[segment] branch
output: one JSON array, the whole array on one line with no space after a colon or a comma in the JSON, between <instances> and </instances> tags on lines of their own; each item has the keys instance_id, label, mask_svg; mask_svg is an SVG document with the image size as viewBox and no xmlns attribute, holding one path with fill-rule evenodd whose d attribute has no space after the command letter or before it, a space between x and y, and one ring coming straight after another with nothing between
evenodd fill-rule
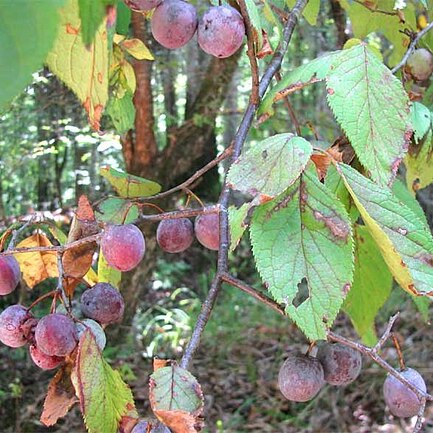
<instances>
[{"instance_id":1,"label":"branch","mask_svg":"<svg viewBox=\"0 0 433 433\"><path fill-rule=\"evenodd\" d=\"M223 276L227 274L228 266L229 233L228 216L228 211L229 189L225 180L221 194L218 203L220 210L219 228L220 240L217 265L217 271L207 296L204 302L196 323L190 340L181 359L180 366L187 369L190 364L195 352L200 344L201 336L209 319L216 299L220 291ZM291 12L288 20L285 25L283 33L283 38L273 57L265 71L259 84L259 97L262 98L275 74L279 70L284 56L286 52L295 27L303 10L308 2L308 0L298 0L295 6ZM233 144L233 152L231 160L231 164L238 158L241 152L258 106L254 101L250 100L235 136Z\"/></svg>"},{"instance_id":2,"label":"branch","mask_svg":"<svg viewBox=\"0 0 433 433\"><path fill-rule=\"evenodd\" d=\"M429 31L433 28L433 22L431 22L431 23L418 33L416 37L414 38L410 44L408 49L399 64L398 64L390 71L394 74L395 73L405 65L408 59L412 53L415 49L415 47L421 38Z\"/></svg>"}]
</instances>

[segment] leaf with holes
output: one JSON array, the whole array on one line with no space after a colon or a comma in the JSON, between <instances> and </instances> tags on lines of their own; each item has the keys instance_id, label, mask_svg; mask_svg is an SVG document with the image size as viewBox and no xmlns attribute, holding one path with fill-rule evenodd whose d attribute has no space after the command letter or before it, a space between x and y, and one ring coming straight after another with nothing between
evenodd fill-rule
<instances>
[{"instance_id":1,"label":"leaf with holes","mask_svg":"<svg viewBox=\"0 0 433 433\"><path fill-rule=\"evenodd\" d=\"M408 97L401 83L381 61L364 45L359 45L350 49L342 51L333 65L332 73L327 77L327 99L331 108L351 143L360 161L366 169L370 171L372 178L381 185L389 185L394 179L398 167L408 147L411 135L410 122L409 102Z\"/></svg>"},{"instance_id":2,"label":"leaf with holes","mask_svg":"<svg viewBox=\"0 0 433 433\"><path fill-rule=\"evenodd\" d=\"M173 433L195 433L201 431L202 423L201 416L203 409L203 396L201 388L194 376L186 370L173 363L171 366L159 368L150 376L150 394L149 396L152 409L158 419L171 429Z\"/></svg>"},{"instance_id":3,"label":"leaf with holes","mask_svg":"<svg viewBox=\"0 0 433 433\"><path fill-rule=\"evenodd\" d=\"M376 244L365 226L355 225L354 233L355 245L355 267L353 283L344 304L343 308L350 318L357 332L360 336L365 344L372 346L376 343L377 339L374 327L374 322L377 314L388 298L391 292L393 281L392 275L388 269Z\"/></svg>"},{"instance_id":4,"label":"leaf with holes","mask_svg":"<svg viewBox=\"0 0 433 433\"><path fill-rule=\"evenodd\" d=\"M50 70L68 86L77 96L82 103L88 114L90 124L96 130L100 130L100 119L108 98L108 40L105 17L97 30L93 43L87 46L83 43L81 35L81 22L79 14L78 0L69 0L61 11L60 27L56 41L46 60Z\"/></svg>"},{"instance_id":5,"label":"leaf with holes","mask_svg":"<svg viewBox=\"0 0 433 433\"><path fill-rule=\"evenodd\" d=\"M279 134L268 138L254 145L241 155L232 165L228 174L228 181L231 188L253 195L256 203L263 203L272 199L283 192L287 188L294 183L304 169L312 153L312 147L309 142L302 138L291 134Z\"/></svg>"},{"instance_id":6,"label":"leaf with holes","mask_svg":"<svg viewBox=\"0 0 433 433\"><path fill-rule=\"evenodd\" d=\"M111 368L109 364L104 360L91 331L87 330L82 336L79 343L75 365L71 377L77 395L80 401L80 407L89 433L117 433L119 425L124 418L131 417L138 418L130 388L123 381L119 373Z\"/></svg>"},{"instance_id":7,"label":"leaf with holes","mask_svg":"<svg viewBox=\"0 0 433 433\"><path fill-rule=\"evenodd\" d=\"M120 196L126 198L134 198L154 195L161 191L161 186L157 183L150 180L119 171L107 166L100 168L100 175L106 178Z\"/></svg>"},{"instance_id":8,"label":"leaf with holes","mask_svg":"<svg viewBox=\"0 0 433 433\"><path fill-rule=\"evenodd\" d=\"M429 229L423 220L419 218L415 212L396 197L391 190L378 185L365 177L349 166L344 164L338 164L338 169L366 225L379 248L385 261L394 277L401 287L411 294L433 296L433 239Z\"/></svg>"},{"instance_id":9,"label":"leaf with holes","mask_svg":"<svg viewBox=\"0 0 433 433\"><path fill-rule=\"evenodd\" d=\"M48 278L58 277L57 257L55 252L40 252L36 251L17 254L15 256L19 264L25 283L31 288ZM25 239L18 244L16 248L48 247L52 246L52 244L45 234L39 232Z\"/></svg>"},{"instance_id":10,"label":"leaf with holes","mask_svg":"<svg viewBox=\"0 0 433 433\"><path fill-rule=\"evenodd\" d=\"M338 200L318 179L312 166L290 188L271 202L258 207L254 212L250 230L252 246L257 268L265 284L275 301L286 305L285 310L310 340L325 339L327 330L335 318L351 285L353 274L353 262L352 241L350 220L343 206ZM306 294L302 293L305 287Z\"/></svg>"}]
</instances>

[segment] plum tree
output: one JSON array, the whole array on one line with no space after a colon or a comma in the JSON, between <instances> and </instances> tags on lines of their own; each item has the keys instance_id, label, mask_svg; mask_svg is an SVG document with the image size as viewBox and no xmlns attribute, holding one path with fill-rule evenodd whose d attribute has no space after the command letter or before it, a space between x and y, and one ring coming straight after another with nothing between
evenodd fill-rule
<instances>
[{"instance_id":1,"label":"plum tree","mask_svg":"<svg viewBox=\"0 0 433 433\"><path fill-rule=\"evenodd\" d=\"M174 219L162 220L159 224L157 230L157 241L160 247L165 251L171 253L178 253L187 249L192 244L194 237L194 230L192 222L186 218L182 218L178 219Z\"/></svg>"},{"instance_id":2,"label":"plum tree","mask_svg":"<svg viewBox=\"0 0 433 433\"><path fill-rule=\"evenodd\" d=\"M7 346L15 348L23 346L27 343L27 337L25 324L32 316L23 305L16 304L8 307L0 314L0 341Z\"/></svg>"},{"instance_id":3,"label":"plum tree","mask_svg":"<svg viewBox=\"0 0 433 433\"><path fill-rule=\"evenodd\" d=\"M104 256L108 264L112 267L123 272L130 270L136 267L143 257L145 252L145 240L142 232L133 224L128 224L124 225L109 225L103 234L101 241L101 248Z\"/></svg>"},{"instance_id":4,"label":"plum tree","mask_svg":"<svg viewBox=\"0 0 433 433\"><path fill-rule=\"evenodd\" d=\"M148 11L155 8L156 7L163 1L161 0L124 0L125 4L131 9L139 11Z\"/></svg>"},{"instance_id":5,"label":"plum tree","mask_svg":"<svg viewBox=\"0 0 433 433\"><path fill-rule=\"evenodd\" d=\"M105 348L106 344L106 336L104 331L102 327L95 321L91 319L84 319L80 322L76 322L77 336L79 340L85 331L85 329L89 329L93 335L95 339L96 343L101 351Z\"/></svg>"},{"instance_id":6,"label":"plum tree","mask_svg":"<svg viewBox=\"0 0 433 433\"><path fill-rule=\"evenodd\" d=\"M420 409L421 403L416 394L405 385L392 375L388 374L383 386L384 399L392 414L398 417L405 418L415 416ZM415 370L411 368L400 371L401 375L412 384L422 391L426 392L426 385L422 376Z\"/></svg>"},{"instance_id":7,"label":"plum tree","mask_svg":"<svg viewBox=\"0 0 433 433\"><path fill-rule=\"evenodd\" d=\"M14 291L18 284L20 279L20 270L19 265L15 257L11 256L2 256L0 259L0 295L6 295Z\"/></svg>"},{"instance_id":8,"label":"plum tree","mask_svg":"<svg viewBox=\"0 0 433 433\"><path fill-rule=\"evenodd\" d=\"M124 301L122 296L118 290L108 283L99 283L82 293L81 299L81 308L84 315L102 324L108 324L120 321L122 319L124 311Z\"/></svg>"},{"instance_id":9,"label":"plum tree","mask_svg":"<svg viewBox=\"0 0 433 433\"><path fill-rule=\"evenodd\" d=\"M324 384L324 375L323 368L319 360L313 357L301 355L290 355L283 364L279 372L278 379L279 388L286 399L297 402L303 402L308 401L315 397Z\"/></svg>"},{"instance_id":10,"label":"plum tree","mask_svg":"<svg viewBox=\"0 0 433 433\"><path fill-rule=\"evenodd\" d=\"M237 10L230 6L226 5L215 6L208 9L200 20L198 28L198 44L205 52L216 57L225 58L234 54L242 45L245 34L245 25L242 16Z\"/></svg>"},{"instance_id":11,"label":"plum tree","mask_svg":"<svg viewBox=\"0 0 433 433\"><path fill-rule=\"evenodd\" d=\"M64 361L64 357L55 356L51 356L46 354L38 349L36 345L32 344L29 349L30 356L34 363L40 368L44 370L49 370L53 369L57 367Z\"/></svg>"},{"instance_id":12,"label":"plum tree","mask_svg":"<svg viewBox=\"0 0 433 433\"><path fill-rule=\"evenodd\" d=\"M199 242L208 249L215 250L219 250L219 214L214 213L212 214L205 214L201 215L196 218L194 227L196 236Z\"/></svg>"},{"instance_id":13,"label":"plum tree","mask_svg":"<svg viewBox=\"0 0 433 433\"><path fill-rule=\"evenodd\" d=\"M424 48L420 48L415 50L408 59L407 63L406 65L410 75L412 76L415 81L423 81L428 79L432 75L433 71L433 56L431 52Z\"/></svg>"},{"instance_id":14,"label":"plum tree","mask_svg":"<svg viewBox=\"0 0 433 433\"><path fill-rule=\"evenodd\" d=\"M77 342L77 338L76 329L73 321L65 315L57 313L53 313L41 318L38 323L35 330L35 341L38 349L47 355L61 357L70 354L76 346Z\"/></svg>"},{"instance_id":15,"label":"plum tree","mask_svg":"<svg viewBox=\"0 0 433 433\"><path fill-rule=\"evenodd\" d=\"M180 48L190 41L196 31L198 22L197 13L195 7L185 1L179 0L166 0L156 8L151 20L151 29L153 37L164 47L170 49Z\"/></svg>"},{"instance_id":16,"label":"plum tree","mask_svg":"<svg viewBox=\"0 0 433 433\"><path fill-rule=\"evenodd\" d=\"M354 381L358 376L361 370L362 364L362 359L361 354L357 351L339 343L329 344L331 343L324 343L318 347L317 357L322 364L324 372L324 378L326 382L332 385L346 385Z\"/></svg>"}]
</instances>

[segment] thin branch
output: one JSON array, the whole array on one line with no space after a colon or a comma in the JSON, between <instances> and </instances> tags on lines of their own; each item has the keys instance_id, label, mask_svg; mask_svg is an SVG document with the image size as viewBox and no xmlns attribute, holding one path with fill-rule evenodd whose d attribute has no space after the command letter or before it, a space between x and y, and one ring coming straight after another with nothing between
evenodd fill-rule
<instances>
[{"instance_id":1,"label":"thin branch","mask_svg":"<svg viewBox=\"0 0 433 433\"><path fill-rule=\"evenodd\" d=\"M379 353L379 352L382 348L391 335L392 329L400 314L398 311L394 316L392 316L388 323L384 333L383 333L381 337L377 343L372 349L375 353Z\"/></svg>"},{"instance_id":2,"label":"thin branch","mask_svg":"<svg viewBox=\"0 0 433 433\"><path fill-rule=\"evenodd\" d=\"M250 96L250 101L254 104L258 104L260 100L259 93L259 73L257 59L255 55L254 38L254 30L250 18L248 14L247 8L245 0L239 0L238 2L241 12L243 18L246 26L247 42L247 55L249 59L251 71L252 84L252 88Z\"/></svg>"},{"instance_id":3,"label":"thin branch","mask_svg":"<svg viewBox=\"0 0 433 433\"><path fill-rule=\"evenodd\" d=\"M283 97L284 106L285 105L287 109L292 122L295 128L295 131L298 136L301 136L301 129L295 113L291 104L288 98L288 94ZM275 75L277 82L281 82L281 75L278 71Z\"/></svg>"},{"instance_id":4,"label":"thin branch","mask_svg":"<svg viewBox=\"0 0 433 433\"><path fill-rule=\"evenodd\" d=\"M63 263L62 258L63 260L63 252L59 251L58 253L57 251L57 258L58 278L57 289L61 296L66 309L69 314L71 313L72 308L71 304L70 299L66 294L64 286L64 270Z\"/></svg>"},{"instance_id":5,"label":"thin branch","mask_svg":"<svg viewBox=\"0 0 433 433\"><path fill-rule=\"evenodd\" d=\"M227 274L228 266L229 233L228 216L228 203L230 190L225 179L224 184L218 203L220 208L219 229L220 239L216 274L212 282L207 296L203 304L191 337L185 350L180 363L181 367L188 368L190 364L195 352L200 344L201 336L210 317L214 304L219 293L223 279L222 276ZM308 0L298 0L290 15L283 32L283 38L272 59L266 69L259 84L259 98L263 97L270 84L275 74L279 70L283 58L286 52L295 27L303 10L308 2ZM235 136L233 144L233 153L231 159L231 164L238 158L241 152L259 104L257 104L250 100Z\"/></svg>"},{"instance_id":6,"label":"thin branch","mask_svg":"<svg viewBox=\"0 0 433 433\"><path fill-rule=\"evenodd\" d=\"M417 44L422 37L429 31L433 28L433 22L432 22L424 28L424 29L417 33L417 35L412 41L410 44L408 49L402 59L391 71L394 74L405 65L408 59L412 53L414 51Z\"/></svg>"},{"instance_id":7,"label":"thin branch","mask_svg":"<svg viewBox=\"0 0 433 433\"><path fill-rule=\"evenodd\" d=\"M220 209L218 205L214 205L212 206L208 206L203 208L191 209L186 209L177 211L167 212L159 214L151 215L142 215L140 218L141 221L158 221L170 219L174 219L195 217L199 215L219 213Z\"/></svg>"},{"instance_id":8,"label":"thin branch","mask_svg":"<svg viewBox=\"0 0 433 433\"><path fill-rule=\"evenodd\" d=\"M19 236L27 227L33 223L36 217L36 215L32 215L28 221L19 228L20 229L13 230L11 240L8 246L8 251L14 249L17 242Z\"/></svg>"}]
</instances>

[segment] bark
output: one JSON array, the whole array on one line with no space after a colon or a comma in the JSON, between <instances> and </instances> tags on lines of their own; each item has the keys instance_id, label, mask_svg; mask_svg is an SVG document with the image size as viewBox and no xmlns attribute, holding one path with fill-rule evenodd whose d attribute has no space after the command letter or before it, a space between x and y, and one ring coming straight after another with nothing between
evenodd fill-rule
<instances>
[{"instance_id":1,"label":"bark","mask_svg":"<svg viewBox=\"0 0 433 433\"><path fill-rule=\"evenodd\" d=\"M341 6L339 0L330 0L330 4L332 16L336 27L337 35L337 48L342 48L348 39L348 35L346 33L346 17L344 9Z\"/></svg>"}]
</instances>

